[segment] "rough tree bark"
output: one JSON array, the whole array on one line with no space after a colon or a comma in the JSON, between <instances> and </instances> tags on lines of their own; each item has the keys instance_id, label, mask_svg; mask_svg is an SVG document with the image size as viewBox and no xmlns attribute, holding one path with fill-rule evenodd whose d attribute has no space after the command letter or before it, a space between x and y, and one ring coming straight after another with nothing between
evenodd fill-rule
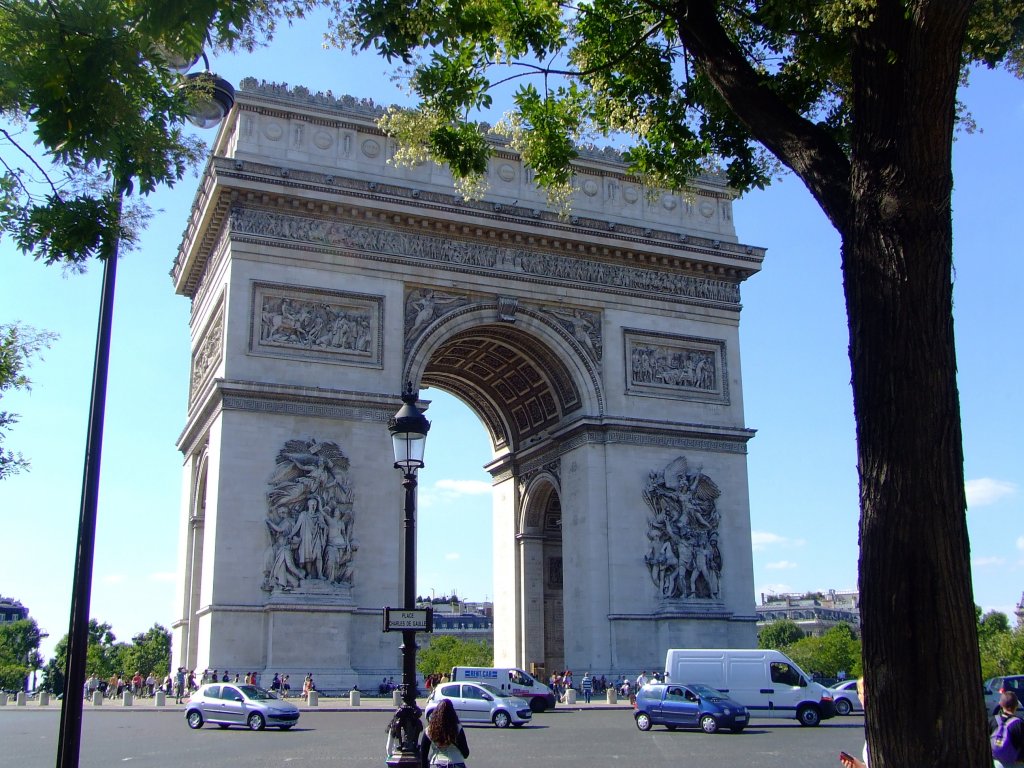
<instances>
[{"instance_id":1,"label":"rough tree bark","mask_svg":"<svg viewBox=\"0 0 1024 768\"><path fill-rule=\"evenodd\" d=\"M879 0L871 23L853 37L853 128L850 160L815 126L785 108L763 84L719 26L714 0L679 0L674 14L684 44L749 130L802 179L841 235L860 478L860 586L864 666L869 698L867 721L872 766L990 767L979 686L980 668L971 580L952 313L951 149L956 90L970 0Z\"/></svg>"}]
</instances>

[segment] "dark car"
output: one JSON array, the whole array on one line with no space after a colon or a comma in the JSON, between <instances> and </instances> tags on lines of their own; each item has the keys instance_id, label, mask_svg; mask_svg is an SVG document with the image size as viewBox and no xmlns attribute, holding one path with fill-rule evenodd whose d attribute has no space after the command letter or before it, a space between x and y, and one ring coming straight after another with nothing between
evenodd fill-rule
<instances>
[{"instance_id":1,"label":"dark car","mask_svg":"<svg viewBox=\"0 0 1024 768\"><path fill-rule=\"evenodd\" d=\"M646 731L656 724L664 725L670 730L680 727L698 727L706 733L712 734L724 727L735 733L741 732L749 722L749 713L745 707L728 698L726 694L702 684L688 684L670 683L666 684L647 684L637 692L634 717L638 728L642 731Z\"/></svg>"},{"instance_id":2,"label":"dark car","mask_svg":"<svg viewBox=\"0 0 1024 768\"><path fill-rule=\"evenodd\" d=\"M983 693L985 700L987 713L991 716L996 714L999 710L1000 694L1005 691L1013 692L1017 697L1021 707L1018 712L1024 709L1024 675L1010 675L991 678L983 683Z\"/></svg>"},{"instance_id":3,"label":"dark car","mask_svg":"<svg viewBox=\"0 0 1024 768\"><path fill-rule=\"evenodd\" d=\"M294 704L280 699L272 692L250 685L213 683L204 685L191 695L185 711L185 716L189 726L194 729L201 728L205 722L213 723L223 728L233 725L245 726L252 730L261 730L267 726L280 728L285 731L295 725L299 718L299 710Z\"/></svg>"}]
</instances>

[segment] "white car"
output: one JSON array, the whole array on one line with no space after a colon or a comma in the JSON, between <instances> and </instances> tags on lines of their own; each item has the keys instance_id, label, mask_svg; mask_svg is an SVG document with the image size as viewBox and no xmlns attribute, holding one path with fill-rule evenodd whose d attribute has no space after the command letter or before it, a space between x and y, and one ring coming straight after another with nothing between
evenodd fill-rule
<instances>
[{"instance_id":1,"label":"white car","mask_svg":"<svg viewBox=\"0 0 1024 768\"><path fill-rule=\"evenodd\" d=\"M848 715L852 712L863 712L863 707L857 692L856 678L837 683L829 689L833 692L834 707L837 715L843 716Z\"/></svg>"},{"instance_id":2,"label":"white car","mask_svg":"<svg viewBox=\"0 0 1024 768\"><path fill-rule=\"evenodd\" d=\"M202 686L192 694L185 708L185 717L190 728L199 729L206 723L212 723L224 728L234 725L244 726L252 730L262 730L267 726L288 730L296 724L300 715L299 709L292 703L280 699L272 692L250 685L222 683L210 683Z\"/></svg>"},{"instance_id":3,"label":"white car","mask_svg":"<svg viewBox=\"0 0 1024 768\"><path fill-rule=\"evenodd\" d=\"M450 682L436 685L428 698L425 708L425 715L428 719L440 701L445 698L451 701L461 722L465 724L476 723L491 723L500 728L506 728L510 725L519 727L531 720L533 714L528 701L518 697L508 696L489 684L464 682Z\"/></svg>"}]
</instances>

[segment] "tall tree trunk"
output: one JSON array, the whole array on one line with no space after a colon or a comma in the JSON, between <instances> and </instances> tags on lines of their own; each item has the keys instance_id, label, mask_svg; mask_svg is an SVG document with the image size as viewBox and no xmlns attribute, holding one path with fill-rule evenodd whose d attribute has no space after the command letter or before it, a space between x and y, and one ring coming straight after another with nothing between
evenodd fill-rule
<instances>
[{"instance_id":1,"label":"tall tree trunk","mask_svg":"<svg viewBox=\"0 0 1024 768\"><path fill-rule=\"evenodd\" d=\"M843 231L843 271L848 313L861 497L860 582L864 662L868 696L867 723L872 768L891 766L990 766L992 761L985 736L979 687L980 666L971 580L952 313L951 146L962 37L969 3L940 0L915 4L880 0L872 25L856 34L854 45L854 128L850 185L851 219Z\"/></svg>"}]
</instances>

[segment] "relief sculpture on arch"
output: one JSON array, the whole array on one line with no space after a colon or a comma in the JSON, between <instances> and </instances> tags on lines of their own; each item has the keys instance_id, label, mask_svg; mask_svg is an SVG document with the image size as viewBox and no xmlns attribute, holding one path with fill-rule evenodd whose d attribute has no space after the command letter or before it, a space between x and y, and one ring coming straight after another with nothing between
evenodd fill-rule
<instances>
[{"instance_id":1,"label":"relief sculpture on arch","mask_svg":"<svg viewBox=\"0 0 1024 768\"><path fill-rule=\"evenodd\" d=\"M264 561L262 590L269 593L284 592L347 593L351 589L354 573L354 557L359 545L353 534L353 490L348 476L349 460L335 443L312 440L288 440L277 455L275 468L268 484L266 525L269 541Z\"/></svg>"},{"instance_id":2,"label":"relief sculpture on arch","mask_svg":"<svg viewBox=\"0 0 1024 768\"><path fill-rule=\"evenodd\" d=\"M686 458L680 455L663 469L650 471L643 495L652 513L648 517L648 549L644 559L652 581L663 599L683 599L716 600L720 598L720 584L722 557L719 547L719 530L720 516L715 503L721 492L717 484L699 468L692 472Z\"/></svg>"}]
</instances>

